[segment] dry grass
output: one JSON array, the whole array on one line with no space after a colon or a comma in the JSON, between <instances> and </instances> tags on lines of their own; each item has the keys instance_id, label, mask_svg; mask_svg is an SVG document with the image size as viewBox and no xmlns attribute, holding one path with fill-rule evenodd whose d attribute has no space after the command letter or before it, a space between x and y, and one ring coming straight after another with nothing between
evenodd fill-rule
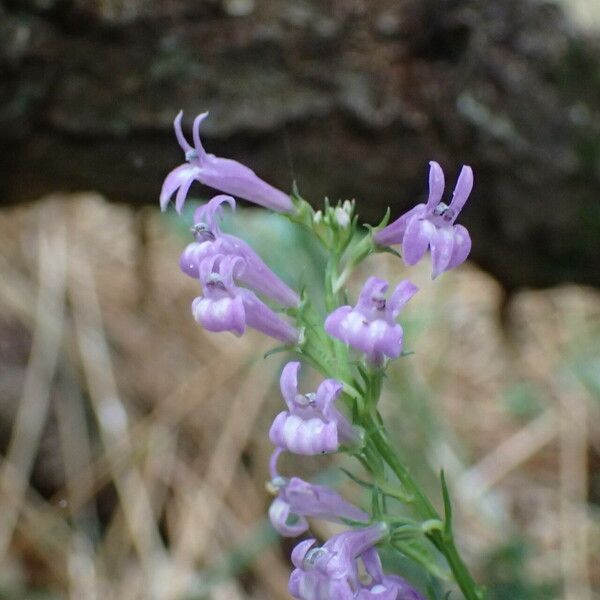
<instances>
[{"instance_id":1,"label":"dry grass","mask_svg":"<svg viewBox=\"0 0 600 600\"><path fill-rule=\"evenodd\" d=\"M128 209L108 205L92 195L56 198L1 214L0 355L2 360L0 386L0 597L30 597L31 590L42 589L56 597L84 599L176 599L206 594L209 598L287 598L288 558L262 523L269 500L264 486L270 449L265 433L280 404L275 381L281 358L261 359L272 344L252 332L240 339L205 334L192 320L188 304L198 292L196 284L179 273L176 260L183 243L154 210L133 215ZM526 538L535 550L527 568L532 580L560 580L559 598L589 600L600 586L597 507L589 503L590 478L599 468L587 460L600 456L599 405L578 376L578 359L593 360L600 313L598 293L574 288L522 294L513 302L509 332L502 332L497 321L500 292L492 280L469 267L430 286L424 270L415 277L424 289L407 317L415 354L394 371L382 407L400 443L420 450L435 472L441 464L448 471L460 511L458 527L467 554L481 574L485 556L514 536ZM525 382L539 392L540 403L521 419L507 407L507 394ZM393 279L399 276L395 262L385 259L377 267ZM419 403L420 418L411 417L411 402Z\"/></svg>"}]
</instances>

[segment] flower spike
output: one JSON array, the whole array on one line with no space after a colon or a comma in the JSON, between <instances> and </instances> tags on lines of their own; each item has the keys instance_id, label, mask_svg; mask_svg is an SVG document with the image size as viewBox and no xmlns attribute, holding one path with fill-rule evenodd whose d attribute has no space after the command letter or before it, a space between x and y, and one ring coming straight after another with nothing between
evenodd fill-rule
<instances>
[{"instance_id":1,"label":"flower spike","mask_svg":"<svg viewBox=\"0 0 600 600\"><path fill-rule=\"evenodd\" d=\"M179 112L174 121L174 129L177 140L185 155L186 163L177 167L166 176L160 195L160 209L165 210L171 198L176 191L175 206L177 211L181 212L190 187L195 180L205 185L260 205L278 212L294 212L293 203L288 195L262 180L249 168L234 160L218 157L205 151L200 139L200 125L208 115L207 111L199 115L194 119L192 136L195 146L191 146L185 137L182 128L183 113Z\"/></svg>"}]
</instances>

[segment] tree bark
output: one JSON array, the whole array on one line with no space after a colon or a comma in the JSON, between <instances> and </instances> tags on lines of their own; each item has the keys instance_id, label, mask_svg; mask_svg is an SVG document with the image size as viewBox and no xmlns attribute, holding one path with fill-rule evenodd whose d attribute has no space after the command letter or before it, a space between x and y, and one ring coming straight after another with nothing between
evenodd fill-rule
<instances>
[{"instance_id":1,"label":"tree bark","mask_svg":"<svg viewBox=\"0 0 600 600\"><path fill-rule=\"evenodd\" d=\"M449 194L461 163L473 165L477 185L460 221L473 233L473 259L499 279L508 290L524 286L547 286L566 281L600 285L600 225L600 64L598 39L574 30L556 7L531 0L308 0L301 2L278 0L0 0L0 203L22 202L56 190L98 190L112 200L134 204L156 203L162 179L183 158L172 133L172 118L183 107L187 126L198 111L211 110L203 135L209 151L248 163L261 177L286 190L295 179L303 195L319 204L322 198L357 198L361 215L376 222L389 204L395 217L426 194L427 162L434 158L444 166Z\"/></svg>"}]
</instances>

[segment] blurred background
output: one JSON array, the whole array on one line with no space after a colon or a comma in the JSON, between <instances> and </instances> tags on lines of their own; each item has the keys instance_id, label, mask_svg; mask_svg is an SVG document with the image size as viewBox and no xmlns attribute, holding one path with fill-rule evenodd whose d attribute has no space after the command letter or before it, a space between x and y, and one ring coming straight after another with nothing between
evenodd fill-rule
<instances>
[{"instance_id":1,"label":"blurred background","mask_svg":"<svg viewBox=\"0 0 600 600\"><path fill-rule=\"evenodd\" d=\"M266 521L270 421L282 407L277 378L283 355L263 356L273 345L259 335L206 335L194 321L189 308L200 287L178 270L178 255L190 239L190 214L158 213L161 179L183 159L172 132L173 116L183 108L187 128L195 114L210 109L204 137L207 150L248 163L262 177L287 191L295 179L303 196L315 203L353 197L366 221L378 221L388 205L395 217L425 196L428 160L441 162L450 188L461 164L473 165L477 185L460 219L473 235L472 261L431 284L427 263L409 275L423 289L402 317L409 355L393 366L381 406L395 441L435 499L440 490L437 475L443 466L455 501L457 535L467 561L493 600L600 599L600 4L594 0L311 0L0 0L0 599L286 599L291 544L278 538ZM322 258L300 231L277 216L244 206L225 226L248 241L291 285L312 284L320 274ZM365 501L339 470L339 458L284 463L284 470L337 484L356 502ZM370 258L350 285L354 292L372 272L394 281L407 274L401 262L388 255ZM396 566L419 584L419 573L403 563ZM192 194L199 200L211 197L200 185ZM315 523L319 537L333 530Z\"/></svg>"}]
</instances>

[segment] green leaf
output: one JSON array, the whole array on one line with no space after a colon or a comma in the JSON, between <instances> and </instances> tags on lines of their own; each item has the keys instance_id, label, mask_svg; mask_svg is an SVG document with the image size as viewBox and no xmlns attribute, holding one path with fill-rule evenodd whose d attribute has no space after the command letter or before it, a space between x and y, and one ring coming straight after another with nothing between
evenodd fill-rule
<instances>
[{"instance_id":1,"label":"green leaf","mask_svg":"<svg viewBox=\"0 0 600 600\"><path fill-rule=\"evenodd\" d=\"M266 359L273 355L290 350L290 346L278 346L268 351L263 355L263 359Z\"/></svg>"},{"instance_id":2,"label":"green leaf","mask_svg":"<svg viewBox=\"0 0 600 600\"><path fill-rule=\"evenodd\" d=\"M444 508L444 536L448 539L452 539L452 507L450 497L447 486L444 472L442 469L440 475Z\"/></svg>"},{"instance_id":3,"label":"green leaf","mask_svg":"<svg viewBox=\"0 0 600 600\"><path fill-rule=\"evenodd\" d=\"M354 482L363 488L371 490L375 487L374 484L368 482L361 479L352 473L348 470L340 466L340 470L348 477Z\"/></svg>"},{"instance_id":4,"label":"green leaf","mask_svg":"<svg viewBox=\"0 0 600 600\"><path fill-rule=\"evenodd\" d=\"M397 550L424 568L434 576L446 581L452 581L450 573L440 565L436 558L429 548L419 541L414 539L406 540L395 541L392 546Z\"/></svg>"}]
</instances>

